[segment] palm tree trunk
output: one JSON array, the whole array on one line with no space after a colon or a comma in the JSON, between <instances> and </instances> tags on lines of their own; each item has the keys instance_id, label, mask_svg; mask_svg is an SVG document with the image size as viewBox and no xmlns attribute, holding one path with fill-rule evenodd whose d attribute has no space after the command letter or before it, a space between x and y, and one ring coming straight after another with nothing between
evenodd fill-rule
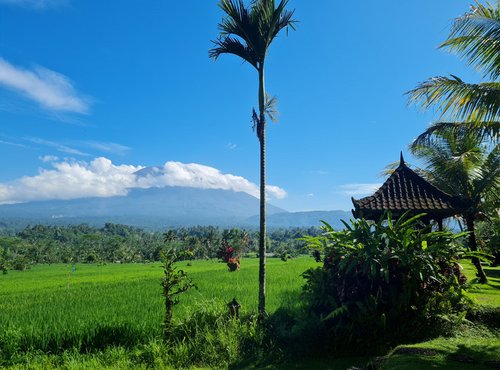
<instances>
[{"instance_id":1,"label":"palm tree trunk","mask_svg":"<svg viewBox=\"0 0 500 370\"><path fill-rule=\"evenodd\" d=\"M469 234L468 241L469 249L474 252L478 251L477 244L475 235L475 231L474 220L475 218L473 214L467 214L465 218L466 223ZM477 270L477 276L480 283L487 283L487 278L484 272L480 260L476 257L472 257L472 261L475 266Z\"/></svg>"},{"instance_id":2,"label":"palm tree trunk","mask_svg":"<svg viewBox=\"0 0 500 370\"><path fill-rule=\"evenodd\" d=\"M266 278L266 193L266 169L265 124L265 92L264 69L264 64L262 63L259 69L259 123L257 129L258 136L260 144L260 223L259 246L259 287L258 308L259 314L262 318L266 312L265 306Z\"/></svg>"}]
</instances>

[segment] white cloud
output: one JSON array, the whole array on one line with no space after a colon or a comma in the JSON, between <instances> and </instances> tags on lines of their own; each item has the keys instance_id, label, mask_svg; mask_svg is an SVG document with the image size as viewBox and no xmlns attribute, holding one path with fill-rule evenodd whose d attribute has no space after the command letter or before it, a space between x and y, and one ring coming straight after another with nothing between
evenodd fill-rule
<instances>
[{"instance_id":1,"label":"white cloud","mask_svg":"<svg viewBox=\"0 0 500 370\"><path fill-rule=\"evenodd\" d=\"M348 196L357 196L370 195L374 193L383 184L379 183L359 183L357 184L347 184L339 186L341 194Z\"/></svg>"},{"instance_id":2,"label":"white cloud","mask_svg":"<svg viewBox=\"0 0 500 370\"><path fill-rule=\"evenodd\" d=\"M179 162L168 161L160 170L153 175L148 175L138 179L138 185L141 187L182 186L209 189L217 189L230 190L238 192L244 192L259 198L259 190L258 186L243 177L230 174L224 174L215 168L195 163L187 164ZM268 185L266 188L267 194L280 200L286 196L286 191L276 186Z\"/></svg>"},{"instance_id":3,"label":"white cloud","mask_svg":"<svg viewBox=\"0 0 500 370\"><path fill-rule=\"evenodd\" d=\"M39 159L40 160L45 163L54 162L59 160L60 159L56 156L50 155L46 155L44 156L40 156Z\"/></svg>"},{"instance_id":4,"label":"white cloud","mask_svg":"<svg viewBox=\"0 0 500 370\"><path fill-rule=\"evenodd\" d=\"M271 185L266 185L266 193L271 197L273 197L277 199L282 199L286 197L287 196L287 192L283 189L279 187Z\"/></svg>"},{"instance_id":5,"label":"white cloud","mask_svg":"<svg viewBox=\"0 0 500 370\"><path fill-rule=\"evenodd\" d=\"M17 143L11 141L1 140L0 138L0 144L12 146L22 148L27 148L27 146L23 144Z\"/></svg>"},{"instance_id":6,"label":"white cloud","mask_svg":"<svg viewBox=\"0 0 500 370\"><path fill-rule=\"evenodd\" d=\"M0 4L3 4L23 7L27 8L40 9L58 7L67 3L67 0L0 0Z\"/></svg>"},{"instance_id":7,"label":"white cloud","mask_svg":"<svg viewBox=\"0 0 500 370\"><path fill-rule=\"evenodd\" d=\"M118 154L123 155L127 153L131 148L117 143L109 142L86 141L84 141L80 144L89 148L95 149L102 152L114 154Z\"/></svg>"},{"instance_id":8,"label":"white cloud","mask_svg":"<svg viewBox=\"0 0 500 370\"><path fill-rule=\"evenodd\" d=\"M101 152L122 155L126 154L130 149L129 147L116 143L110 142L88 141L67 141L62 143L35 137L25 137L24 140L37 144L53 148L60 152L68 154L88 157L92 155L79 149L72 147L74 146L97 150ZM71 144L72 146L66 145Z\"/></svg>"},{"instance_id":9,"label":"white cloud","mask_svg":"<svg viewBox=\"0 0 500 370\"><path fill-rule=\"evenodd\" d=\"M86 197L105 197L126 195L131 188L143 188L173 186L182 186L209 189L222 189L248 193L258 198L259 192L257 185L242 177L229 174L224 174L215 168L193 163L168 162L161 168L145 168L141 166L123 165L115 165L108 158L99 157L90 162L65 160L58 162L51 161L52 169L40 169L38 174L34 176L26 176L9 183L0 183L0 204L14 203L38 200L59 199L72 199ZM276 186L268 186L267 190L269 195L279 198L286 196L286 191ZM51 160L55 157L45 156L44 160ZM135 174L140 170L146 171Z\"/></svg>"},{"instance_id":10,"label":"white cloud","mask_svg":"<svg viewBox=\"0 0 500 370\"><path fill-rule=\"evenodd\" d=\"M230 150L233 150L237 148L237 144L236 144L229 142L230 143L226 144L226 148Z\"/></svg>"},{"instance_id":11,"label":"white cloud","mask_svg":"<svg viewBox=\"0 0 500 370\"><path fill-rule=\"evenodd\" d=\"M42 145L55 148L57 151L68 154L82 156L90 156L90 154L81 151L75 148L70 147L59 143L48 140L43 139L34 137L29 137L24 139L33 143Z\"/></svg>"},{"instance_id":12,"label":"white cloud","mask_svg":"<svg viewBox=\"0 0 500 370\"><path fill-rule=\"evenodd\" d=\"M16 92L34 101L47 110L58 112L67 112L85 114L89 113L89 100L76 91L71 81L65 76L54 71L38 66L30 70L15 66L0 57L0 85Z\"/></svg>"},{"instance_id":13,"label":"white cloud","mask_svg":"<svg viewBox=\"0 0 500 370\"><path fill-rule=\"evenodd\" d=\"M30 177L26 176L14 182L0 184L0 203L13 203L37 200L60 199L72 199L86 197L106 197L127 194L129 188L135 186L135 177L133 173L141 168L127 165L113 165L111 161L103 157L95 159L89 163L85 162L74 162L67 161L52 163L52 169L40 169L38 175Z\"/></svg>"}]
</instances>

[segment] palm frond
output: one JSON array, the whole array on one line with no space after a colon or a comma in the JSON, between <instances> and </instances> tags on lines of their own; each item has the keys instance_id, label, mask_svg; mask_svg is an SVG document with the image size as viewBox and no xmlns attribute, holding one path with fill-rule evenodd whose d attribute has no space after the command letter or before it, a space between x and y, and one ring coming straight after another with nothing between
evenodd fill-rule
<instances>
[{"instance_id":1,"label":"palm frond","mask_svg":"<svg viewBox=\"0 0 500 370\"><path fill-rule=\"evenodd\" d=\"M452 52L456 53L470 64L483 71L484 77L489 76L494 79L500 77L500 2L497 1L495 7L488 3L484 5L477 3L471 7L471 11L460 17L455 20L450 34L448 38L440 47L447 48Z\"/></svg>"},{"instance_id":2,"label":"palm frond","mask_svg":"<svg viewBox=\"0 0 500 370\"><path fill-rule=\"evenodd\" d=\"M224 53L234 54L241 57L248 61L256 68L262 65L264 61L269 47L274 39L283 28L290 27L294 29L296 21L292 19L293 11L285 10L288 0L281 0L276 8L274 0L253 0L247 8L243 0L220 0L219 6L226 15L218 26L220 32L220 36L218 40L214 41L215 47L209 51L209 57L216 59L220 55Z\"/></svg>"},{"instance_id":3,"label":"palm frond","mask_svg":"<svg viewBox=\"0 0 500 370\"><path fill-rule=\"evenodd\" d=\"M448 132L452 131L461 136L468 135L476 135L478 139L485 140L490 139L494 142L496 142L498 133L500 133L500 122L494 122L489 125L485 129L479 130L473 125L469 125L464 122L435 122L414 140L409 146L410 150L418 146L427 146L432 145L436 138L440 138Z\"/></svg>"},{"instance_id":4,"label":"palm frond","mask_svg":"<svg viewBox=\"0 0 500 370\"><path fill-rule=\"evenodd\" d=\"M380 176L385 178L391 175L396 169L399 166L400 162L401 161L394 161L385 166L384 169L380 172Z\"/></svg>"},{"instance_id":5,"label":"palm frond","mask_svg":"<svg viewBox=\"0 0 500 370\"><path fill-rule=\"evenodd\" d=\"M397 169L401 162L399 161L394 161L385 166L383 170L379 173L379 176L385 178L389 177L393 172ZM426 177L425 170L424 170L413 165L405 161L405 165L421 176Z\"/></svg>"},{"instance_id":6,"label":"palm frond","mask_svg":"<svg viewBox=\"0 0 500 370\"><path fill-rule=\"evenodd\" d=\"M491 151L485 159L482 166L481 171L481 175L475 184L478 194L484 194L498 198L500 195L500 146L496 145Z\"/></svg>"},{"instance_id":7,"label":"palm frond","mask_svg":"<svg viewBox=\"0 0 500 370\"><path fill-rule=\"evenodd\" d=\"M265 56L270 45L281 30L289 27L295 30L295 25L296 21L292 19L294 11L289 11L285 9L289 1L290 0L281 0L277 7L274 0L257 0L252 2L252 16L255 20L260 38L260 48L264 56Z\"/></svg>"},{"instance_id":8,"label":"palm frond","mask_svg":"<svg viewBox=\"0 0 500 370\"><path fill-rule=\"evenodd\" d=\"M218 27L220 32L220 37L227 37L233 35L242 39L250 49L253 49L255 53L258 53L259 47L259 35L256 29L255 21L252 13L252 9L247 8L242 0L221 0L219 6L227 15L221 22Z\"/></svg>"},{"instance_id":9,"label":"palm frond","mask_svg":"<svg viewBox=\"0 0 500 370\"><path fill-rule=\"evenodd\" d=\"M426 172L425 177L439 188L453 195L461 196L471 200L478 207L481 203L483 198L487 197L498 196L500 189L500 154L498 144L492 144L476 131L462 127L458 129L453 125L447 130L442 127L439 131L435 131L425 140L413 143L410 149L416 157L424 160Z\"/></svg>"},{"instance_id":10,"label":"palm frond","mask_svg":"<svg viewBox=\"0 0 500 370\"><path fill-rule=\"evenodd\" d=\"M469 84L464 82L456 76L446 77L441 76L432 78L420 84L414 89L408 92L410 102L419 105L422 109L426 109L432 106L436 106L441 112L441 118L448 116L453 120L460 121L480 127L487 127L492 125L496 122L500 121L500 82L488 82L476 84Z\"/></svg>"},{"instance_id":11,"label":"palm frond","mask_svg":"<svg viewBox=\"0 0 500 370\"><path fill-rule=\"evenodd\" d=\"M279 113L277 109L278 100L276 96L270 96L266 93L265 106L264 110L266 114L272 122L278 122L278 117Z\"/></svg>"},{"instance_id":12,"label":"palm frond","mask_svg":"<svg viewBox=\"0 0 500 370\"><path fill-rule=\"evenodd\" d=\"M273 12L271 22L270 21L271 26L269 31L268 40L269 44L275 38L282 29L286 29L290 28L294 31L296 29L295 25L297 24L297 21L293 19L294 10L290 11L286 10L285 8L289 1L290 0L282 0L278 6Z\"/></svg>"},{"instance_id":13,"label":"palm frond","mask_svg":"<svg viewBox=\"0 0 500 370\"><path fill-rule=\"evenodd\" d=\"M257 69L259 60L258 56L254 53L253 49L244 44L237 39L232 37L226 37L224 38L220 38L212 42L214 43L215 47L209 50L209 57L217 60L220 55L225 54L232 54L238 56L243 59L249 63Z\"/></svg>"},{"instance_id":14,"label":"palm frond","mask_svg":"<svg viewBox=\"0 0 500 370\"><path fill-rule=\"evenodd\" d=\"M259 54L259 37L251 14L251 10L245 6L243 0L220 0L219 6L226 15L219 24L218 27L220 34L219 38L213 42L215 47L209 50L209 57L217 60L218 56L225 53L230 54L234 54L243 58L257 68L257 64L262 60Z\"/></svg>"},{"instance_id":15,"label":"palm frond","mask_svg":"<svg viewBox=\"0 0 500 370\"><path fill-rule=\"evenodd\" d=\"M223 10L226 15L219 24L218 27L221 36L235 35L240 37L245 40L246 38L247 29L244 28L250 24L249 13L242 0L235 1L231 0L220 0L219 7Z\"/></svg>"}]
</instances>

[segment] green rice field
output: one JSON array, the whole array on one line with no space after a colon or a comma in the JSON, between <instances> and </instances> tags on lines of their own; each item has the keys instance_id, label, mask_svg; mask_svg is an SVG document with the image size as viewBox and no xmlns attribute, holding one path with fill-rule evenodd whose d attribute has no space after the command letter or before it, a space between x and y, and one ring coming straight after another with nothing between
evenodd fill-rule
<instances>
[{"instance_id":1,"label":"green rice field","mask_svg":"<svg viewBox=\"0 0 500 370\"><path fill-rule=\"evenodd\" d=\"M27 271L11 271L6 275L0 275L0 364L16 369L36 369L61 368L67 369L122 368L181 368L185 358L191 358L184 367L191 368L193 363L216 368L222 351L226 351L232 362L237 361L242 344L237 342L240 329L246 331L244 337L252 338L252 324L215 324L219 331L211 340L210 329L202 319L191 320L187 330L203 333L203 343L208 343L213 347L200 350L203 356L214 356L197 360L185 353L190 348L200 348L197 340L185 347L179 343L167 350L162 340L163 300L160 282L163 273L160 263L143 264L109 264L100 266L92 264L64 265L38 265ZM184 295L175 310L174 320L179 324L199 312L206 314L225 312L224 305L235 297L240 303L242 316L250 317L257 312L257 287L258 259L248 257L242 261L242 270L230 273L225 264L214 261L179 262L179 267L185 270L198 287ZM444 369L464 368L484 368L483 362L500 360L496 353L500 347L498 333L473 329L456 338L441 338L415 345L398 347L382 369L419 368L424 365ZM300 304L300 293L303 282L301 275L305 270L316 265L311 257L301 257L284 262L276 258L268 259L267 309L271 314L281 307L293 307ZM283 364L278 366L248 362L243 368L345 369L366 364L368 358L339 359L304 359L305 363ZM500 287L499 268L485 268L490 280L489 284L471 284L470 293L480 304L487 307L499 307ZM450 359L455 353L471 355L475 362L471 364L460 364ZM474 280L474 268L467 262L463 264L470 281ZM413 348L423 348L435 356L415 355ZM189 326L197 322L201 326L197 329ZM471 351L479 346L481 350Z\"/></svg>"},{"instance_id":2,"label":"green rice field","mask_svg":"<svg viewBox=\"0 0 500 370\"><path fill-rule=\"evenodd\" d=\"M6 275L0 275L0 335L16 338L22 350L37 350L54 353L67 349L103 348L110 345L132 346L139 343L144 343L161 337L164 311L160 280L163 272L159 263L145 264L110 264L101 266L89 264L67 265L40 265L23 272L11 271ZM228 272L226 265L215 261L180 262L180 267L186 271L198 287L181 297L181 302L176 308L174 319L180 321L200 305L223 305L235 298L240 302L242 315L256 313L257 303L258 259L243 259L241 271ZM276 259L268 259L267 307L270 313L281 306L292 306L296 304L303 280L300 273L315 264L311 257L302 257L286 262Z\"/></svg>"}]
</instances>

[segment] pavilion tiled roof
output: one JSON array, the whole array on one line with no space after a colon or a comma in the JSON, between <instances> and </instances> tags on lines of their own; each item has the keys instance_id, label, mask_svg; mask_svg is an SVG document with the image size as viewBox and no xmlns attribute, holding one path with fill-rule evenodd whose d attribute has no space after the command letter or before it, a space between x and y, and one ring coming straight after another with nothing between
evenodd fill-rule
<instances>
[{"instance_id":1,"label":"pavilion tiled roof","mask_svg":"<svg viewBox=\"0 0 500 370\"><path fill-rule=\"evenodd\" d=\"M414 213L427 213L430 218L439 219L450 217L463 211L468 206L461 198L452 196L444 192L428 182L408 167L405 163L402 154L400 164L384 183L373 195L358 200L351 198L354 206L353 215L356 217L363 217L369 219L378 219L385 211L389 211L394 215L399 215L407 211Z\"/></svg>"}]
</instances>

